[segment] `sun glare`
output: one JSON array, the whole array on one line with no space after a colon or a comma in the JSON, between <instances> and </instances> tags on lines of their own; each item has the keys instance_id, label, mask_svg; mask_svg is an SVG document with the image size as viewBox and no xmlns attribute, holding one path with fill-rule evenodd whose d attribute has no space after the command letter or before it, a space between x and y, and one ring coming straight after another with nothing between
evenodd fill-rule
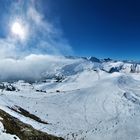
<instances>
[{"instance_id":1,"label":"sun glare","mask_svg":"<svg viewBox=\"0 0 140 140\"><path fill-rule=\"evenodd\" d=\"M18 22L14 22L11 27L11 31L13 35L14 35L22 40L26 39L26 35L27 33L26 29L22 23Z\"/></svg>"}]
</instances>

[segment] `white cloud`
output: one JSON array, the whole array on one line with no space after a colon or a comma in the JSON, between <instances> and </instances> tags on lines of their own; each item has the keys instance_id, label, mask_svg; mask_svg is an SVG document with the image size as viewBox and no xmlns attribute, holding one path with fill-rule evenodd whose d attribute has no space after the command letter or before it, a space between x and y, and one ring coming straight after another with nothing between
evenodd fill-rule
<instances>
[{"instance_id":1,"label":"white cloud","mask_svg":"<svg viewBox=\"0 0 140 140\"><path fill-rule=\"evenodd\" d=\"M7 39L0 39L0 58L10 57L14 57L15 55L15 48L16 50L14 43L11 41Z\"/></svg>"},{"instance_id":2,"label":"white cloud","mask_svg":"<svg viewBox=\"0 0 140 140\"><path fill-rule=\"evenodd\" d=\"M41 79L44 73L52 74L56 73L57 70L65 64L69 63L71 61L66 59L62 56L58 56L44 55L38 55L32 54L30 55L25 57L21 59L5 58L0 60L0 81L11 80L37 80Z\"/></svg>"}]
</instances>

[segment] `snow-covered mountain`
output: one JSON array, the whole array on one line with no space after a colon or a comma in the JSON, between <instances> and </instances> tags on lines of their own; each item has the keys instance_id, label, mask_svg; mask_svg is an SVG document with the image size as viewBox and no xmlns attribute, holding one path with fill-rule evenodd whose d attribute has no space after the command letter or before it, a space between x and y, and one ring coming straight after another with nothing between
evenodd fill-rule
<instances>
[{"instance_id":1,"label":"snow-covered mountain","mask_svg":"<svg viewBox=\"0 0 140 140\"><path fill-rule=\"evenodd\" d=\"M139 127L140 115L140 64L135 62L125 61L117 61L109 59L100 59L93 57L85 58L77 57L35 56L29 56L21 60L0 60L0 80L1 78L0 91L0 140L6 140L23 139L24 134L27 130L33 132L45 133L42 137L37 134L36 138L40 137L44 140L51 139L82 140L136 140L140 140L140 125ZM15 125L12 125L13 129L11 130L10 124L14 119L14 123L24 125L18 130ZM10 69L7 68L11 62L13 64ZM6 132L3 127L7 130ZM48 135L47 138L44 136ZM24 138L25 140L29 138Z\"/></svg>"}]
</instances>

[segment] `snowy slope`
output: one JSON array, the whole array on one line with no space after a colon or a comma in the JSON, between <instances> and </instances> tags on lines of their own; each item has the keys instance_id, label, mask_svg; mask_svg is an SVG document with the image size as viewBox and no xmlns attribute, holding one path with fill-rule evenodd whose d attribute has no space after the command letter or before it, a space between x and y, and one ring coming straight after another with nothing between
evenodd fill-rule
<instances>
[{"instance_id":1,"label":"snowy slope","mask_svg":"<svg viewBox=\"0 0 140 140\"><path fill-rule=\"evenodd\" d=\"M91 61L87 59L79 59L74 58L70 59L66 58L68 59L62 61L58 66L56 62L52 64L55 70L57 65L57 70L53 71L53 74L49 75L49 71L46 70L43 74L44 78L34 82L30 83L22 81L15 81L10 84L18 90L14 91L8 91L5 89L0 90L0 108L19 119L23 122L31 124L35 128L42 131L71 140L103 140L140 140L140 128L139 124L140 120L140 74L136 71L131 72L132 67L133 63L125 63L120 61L114 62L116 61L103 62L105 61L98 62ZM22 115L14 111L7 108L7 106L12 107L18 106L23 108L31 113L48 122L50 124L43 124L36 121L28 117ZM111 68L118 68L116 72L109 72ZM10 83L4 83L5 86ZM138 69L139 65L136 66Z\"/></svg>"}]
</instances>

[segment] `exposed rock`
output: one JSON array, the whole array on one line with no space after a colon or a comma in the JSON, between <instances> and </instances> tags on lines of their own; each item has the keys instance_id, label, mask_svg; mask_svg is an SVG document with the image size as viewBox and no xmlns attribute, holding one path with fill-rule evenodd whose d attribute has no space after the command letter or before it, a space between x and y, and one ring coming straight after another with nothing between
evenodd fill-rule
<instances>
[{"instance_id":1,"label":"exposed rock","mask_svg":"<svg viewBox=\"0 0 140 140\"><path fill-rule=\"evenodd\" d=\"M9 84L0 83L0 89L8 91L18 91L18 89L16 89L13 85Z\"/></svg>"},{"instance_id":2,"label":"exposed rock","mask_svg":"<svg viewBox=\"0 0 140 140\"><path fill-rule=\"evenodd\" d=\"M131 73L135 73L136 72L137 64L132 64L131 67L130 73L131 71Z\"/></svg>"},{"instance_id":3,"label":"exposed rock","mask_svg":"<svg viewBox=\"0 0 140 140\"><path fill-rule=\"evenodd\" d=\"M113 60L109 58L105 58L104 61L107 62L111 61Z\"/></svg>"},{"instance_id":4,"label":"exposed rock","mask_svg":"<svg viewBox=\"0 0 140 140\"><path fill-rule=\"evenodd\" d=\"M95 57L90 57L89 59L90 61L100 63L101 62L100 59L99 59Z\"/></svg>"},{"instance_id":5,"label":"exposed rock","mask_svg":"<svg viewBox=\"0 0 140 140\"><path fill-rule=\"evenodd\" d=\"M15 107L7 107L10 109L18 113L19 113L24 116L32 119L40 123L47 124L49 123L47 122L42 120L38 117L33 114L32 114L26 110L18 106L13 106Z\"/></svg>"},{"instance_id":6,"label":"exposed rock","mask_svg":"<svg viewBox=\"0 0 140 140\"><path fill-rule=\"evenodd\" d=\"M5 128L7 133L14 134L18 136L21 140L64 140L63 138L54 136L52 135L50 135L46 133L35 129L30 125L26 124L22 122L18 119L10 115L4 111L0 109L0 117L1 117L4 119L0 121L3 123L4 127Z\"/></svg>"}]
</instances>

